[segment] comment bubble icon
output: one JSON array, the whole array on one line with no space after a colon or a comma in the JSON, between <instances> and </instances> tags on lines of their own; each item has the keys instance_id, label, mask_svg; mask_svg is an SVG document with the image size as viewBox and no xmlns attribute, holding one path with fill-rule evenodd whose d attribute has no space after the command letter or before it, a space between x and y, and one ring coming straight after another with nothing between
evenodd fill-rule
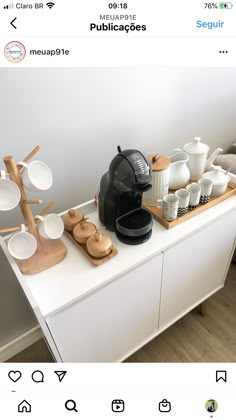
<instances>
[{"instance_id":1,"label":"comment bubble icon","mask_svg":"<svg viewBox=\"0 0 236 420\"><path fill-rule=\"evenodd\" d=\"M33 372L31 376L33 381L37 383L43 383L44 381L44 375L42 371L38 370L37 370Z\"/></svg>"}]
</instances>

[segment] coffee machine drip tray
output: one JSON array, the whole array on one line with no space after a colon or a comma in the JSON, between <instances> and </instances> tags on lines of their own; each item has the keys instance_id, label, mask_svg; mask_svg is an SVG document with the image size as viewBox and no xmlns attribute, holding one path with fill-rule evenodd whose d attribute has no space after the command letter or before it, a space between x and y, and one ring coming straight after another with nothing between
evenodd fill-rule
<instances>
[{"instance_id":1,"label":"coffee machine drip tray","mask_svg":"<svg viewBox=\"0 0 236 420\"><path fill-rule=\"evenodd\" d=\"M116 231L116 235L120 242L124 243L128 245L137 245L141 244L145 242L150 238L152 234L152 230L147 233L147 234L136 237L127 236L120 233L121 232Z\"/></svg>"},{"instance_id":2,"label":"coffee machine drip tray","mask_svg":"<svg viewBox=\"0 0 236 420\"><path fill-rule=\"evenodd\" d=\"M140 208L131 211L123 215L116 219L115 226L115 230L117 238L123 243L131 245L135 245L143 243L147 241L151 237L152 231L153 219L151 214L147 210Z\"/></svg>"}]
</instances>

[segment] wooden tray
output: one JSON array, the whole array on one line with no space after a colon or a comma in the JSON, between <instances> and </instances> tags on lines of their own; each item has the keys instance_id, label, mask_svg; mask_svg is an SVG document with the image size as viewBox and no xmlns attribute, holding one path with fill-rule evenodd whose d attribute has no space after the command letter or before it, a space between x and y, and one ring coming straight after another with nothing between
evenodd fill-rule
<instances>
[{"instance_id":1,"label":"wooden tray","mask_svg":"<svg viewBox=\"0 0 236 420\"><path fill-rule=\"evenodd\" d=\"M195 210L189 211L184 215L183 216L179 216L173 221L169 222L163 218L163 212L162 208L158 208L156 207L143 204L143 207L150 211L154 218L165 227L169 229L181 223L202 212L209 208L230 197L236 194L236 184L229 183L226 192L220 196L216 197L210 197L209 202L205 204L199 204L199 205ZM169 191L169 193L174 193L174 191Z\"/></svg>"},{"instance_id":2,"label":"wooden tray","mask_svg":"<svg viewBox=\"0 0 236 420\"><path fill-rule=\"evenodd\" d=\"M64 230L64 232L66 235L74 244L87 258L94 266L98 266L102 264L107 261L113 257L118 254L118 250L113 246L110 252L107 256L99 258L94 257L89 254L87 249L85 245L80 244L74 239L73 234L74 233Z\"/></svg>"}]
</instances>

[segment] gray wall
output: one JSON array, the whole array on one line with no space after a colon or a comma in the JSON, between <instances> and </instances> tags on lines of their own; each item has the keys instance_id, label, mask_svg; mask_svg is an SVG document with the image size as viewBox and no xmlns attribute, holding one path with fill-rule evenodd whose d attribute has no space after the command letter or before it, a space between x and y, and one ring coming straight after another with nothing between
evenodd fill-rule
<instances>
[{"instance_id":1,"label":"gray wall","mask_svg":"<svg viewBox=\"0 0 236 420\"><path fill-rule=\"evenodd\" d=\"M54 184L50 191L40 194L29 194L30 198L42 198L45 203L53 199L56 203L54 210L60 211L90 199L94 196L102 173L106 170L112 157L116 154L116 147L119 143L124 148L134 147L146 153L169 153L173 148L182 146L196 136L200 136L210 147L211 151L220 146L226 149L236 140L236 69L168 69L148 68L131 69L120 68L28 69L0 69L0 145L1 157L10 154L19 162L38 144L42 147L36 158L45 161L52 169L54 176ZM23 295L11 280L11 287L15 287L14 300L19 299L20 305L12 304L13 299L7 289L4 259L0 256L1 271L0 286L0 295L5 304L0 306L0 345L9 339L30 327L35 322L22 302ZM14 225L22 220L18 208L7 213L0 213L0 227ZM9 320L8 324L2 321L6 315ZM35 206L35 212L39 211L40 207Z\"/></svg>"},{"instance_id":2,"label":"gray wall","mask_svg":"<svg viewBox=\"0 0 236 420\"><path fill-rule=\"evenodd\" d=\"M0 259L1 263L0 280L0 348L28 330L34 327L37 323L35 318L32 313L32 311L28 302L25 298L11 268L7 263L6 257L1 248L0 249Z\"/></svg>"}]
</instances>

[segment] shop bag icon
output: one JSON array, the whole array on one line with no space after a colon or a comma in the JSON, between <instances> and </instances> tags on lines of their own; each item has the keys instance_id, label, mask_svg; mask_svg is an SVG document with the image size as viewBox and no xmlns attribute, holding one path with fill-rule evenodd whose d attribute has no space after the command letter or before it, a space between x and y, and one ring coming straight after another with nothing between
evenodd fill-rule
<instances>
[{"instance_id":1,"label":"shop bag icon","mask_svg":"<svg viewBox=\"0 0 236 420\"><path fill-rule=\"evenodd\" d=\"M159 411L162 412L170 412L171 410L171 403L165 399L164 399L160 402L159 403Z\"/></svg>"}]
</instances>

